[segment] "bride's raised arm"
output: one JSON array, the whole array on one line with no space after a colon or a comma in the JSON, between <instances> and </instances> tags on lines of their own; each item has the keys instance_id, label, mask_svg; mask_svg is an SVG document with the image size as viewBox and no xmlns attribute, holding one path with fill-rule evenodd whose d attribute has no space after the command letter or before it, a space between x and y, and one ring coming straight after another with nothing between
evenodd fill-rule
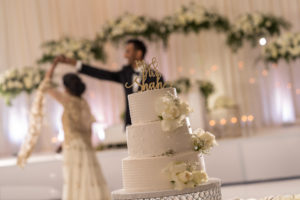
<instances>
[{"instance_id":1,"label":"bride's raised arm","mask_svg":"<svg viewBox=\"0 0 300 200\"><path fill-rule=\"evenodd\" d=\"M45 78L42 84L45 84L45 92L51 96L60 103L62 104L66 101L65 96L64 94L55 88L53 87L51 87L51 85L53 86L52 82L52 78L56 67L57 67L58 62L55 59L51 67L47 72L45 76Z\"/></svg>"}]
</instances>

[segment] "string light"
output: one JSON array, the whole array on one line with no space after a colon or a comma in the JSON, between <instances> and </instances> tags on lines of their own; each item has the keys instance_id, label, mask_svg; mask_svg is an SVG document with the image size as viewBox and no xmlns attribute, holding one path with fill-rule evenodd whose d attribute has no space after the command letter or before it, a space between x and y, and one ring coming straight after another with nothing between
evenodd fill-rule
<instances>
[{"instance_id":1,"label":"string light","mask_svg":"<svg viewBox=\"0 0 300 200\"><path fill-rule=\"evenodd\" d=\"M210 120L209 123L210 126L215 126L216 122L214 120Z\"/></svg>"},{"instance_id":2,"label":"string light","mask_svg":"<svg viewBox=\"0 0 300 200\"><path fill-rule=\"evenodd\" d=\"M195 69L193 68L190 69L190 74L193 75L195 74Z\"/></svg>"},{"instance_id":3,"label":"string light","mask_svg":"<svg viewBox=\"0 0 300 200\"><path fill-rule=\"evenodd\" d=\"M252 115L248 115L247 119L248 119L249 122L252 122L254 120L254 116Z\"/></svg>"},{"instance_id":4,"label":"string light","mask_svg":"<svg viewBox=\"0 0 300 200\"><path fill-rule=\"evenodd\" d=\"M244 62L243 61L239 61L238 64L239 69L242 70L244 67Z\"/></svg>"},{"instance_id":5,"label":"string light","mask_svg":"<svg viewBox=\"0 0 300 200\"><path fill-rule=\"evenodd\" d=\"M222 118L220 121L220 123L221 125L225 125L227 123L226 119Z\"/></svg>"},{"instance_id":6,"label":"string light","mask_svg":"<svg viewBox=\"0 0 300 200\"><path fill-rule=\"evenodd\" d=\"M207 77L210 75L210 71L208 69L205 74Z\"/></svg>"},{"instance_id":7,"label":"string light","mask_svg":"<svg viewBox=\"0 0 300 200\"><path fill-rule=\"evenodd\" d=\"M213 65L211 68L211 69L213 72L217 71L218 67L217 65Z\"/></svg>"},{"instance_id":8,"label":"string light","mask_svg":"<svg viewBox=\"0 0 300 200\"><path fill-rule=\"evenodd\" d=\"M248 118L246 115L243 115L241 118L242 121L245 122L249 119Z\"/></svg>"},{"instance_id":9,"label":"string light","mask_svg":"<svg viewBox=\"0 0 300 200\"><path fill-rule=\"evenodd\" d=\"M53 143L57 143L58 139L56 137L52 137L51 142Z\"/></svg>"},{"instance_id":10,"label":"string light","mask_svg":"<svg viewBox=\"0 0 300 200\"><path fill-rule=\"evenodd\" d=\"M268 76L268 71L264 69L262 72L263 77L264 76Z\"/></svg>"},{"instance_id":11,"label":"string light","mask_svg":"<svg viewBox=\"0 0 300 200\"><path fill-rule=\"evenodd\" d=\"M178 72L181 73L183 69L180 65L178 68Z\"/></svg>"},{"instance_id":12,"label":"string light","mask_svg":"<svg viewBox=\"0 0 300 200\"><path fill-rule=\"evenodd\" d=\"M300 89L296 89L296 94L299 95L300 95Z\"/></svg>"},{"instance_id":13,"label":"string light","mask_svg":"<svg viewBox=\"0 0 300 200\"><path fill-rule=\"evenodd\" d=\"M265 46L267 42L267 40L263 37L259 39L259 43L261 46Z\"/></svg>"},{"instance_id":14,"label":"string light","mask_svg":"<svg viewBox=\"0 0 300 200\"><path fill-rule=\"evenodd\" d=\"M286 89L291 89L292 85L291 83L288 83L286 87L288 88Z\"/></svg>"},{"instance_id":15,"label":"string light","mask_svg":"<svg viewBox=\"0 0 300 200\"><path fill-rule=\"evenodd\" d=\"M275 85L278 89L281 85L281 83L280 82L276 82L276 85Z\"/></svg>"},{"instance_id":16,"label":"string light","mask_svg":"<svg viewBox=\"0 0 300 200\"><path fill-rule=\"evenodd\" d=\"M232 125L233 124L237 123L237 121L238 121L236 117L232 117L231 120Z\"/></svg>"},{"instance_id":17,"label":"string light","mask_svg":"<svg viewBox=\"0 0 300 200\"><path fill-rule=\"evenodd\" d=\"M249 81L250 84L254 84L256 80L254 79L256 78L250 78Z\"/></svg>"}]
</instances>

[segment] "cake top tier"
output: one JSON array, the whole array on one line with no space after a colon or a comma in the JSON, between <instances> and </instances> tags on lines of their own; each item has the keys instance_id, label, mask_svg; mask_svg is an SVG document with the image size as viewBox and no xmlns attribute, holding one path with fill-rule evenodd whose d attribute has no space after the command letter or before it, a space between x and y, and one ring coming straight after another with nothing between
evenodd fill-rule
<instances>
[{"instance_id":1,"label":"cake top tier","mask_svg":"<svg viewBox=\"0 0 300 200\"><path fill-rule=\"evenodd\" d=\"M174 88L165 88L161 89L149 90L142 92L140 92L128 95L130 113L132 124L137 124L155 121L159 120L158 114L156 113L155 108L155 104L158 98L162 97L169 93L170 93L175 96L177 96L176 89Z\"/></svg>"}]
</instances>

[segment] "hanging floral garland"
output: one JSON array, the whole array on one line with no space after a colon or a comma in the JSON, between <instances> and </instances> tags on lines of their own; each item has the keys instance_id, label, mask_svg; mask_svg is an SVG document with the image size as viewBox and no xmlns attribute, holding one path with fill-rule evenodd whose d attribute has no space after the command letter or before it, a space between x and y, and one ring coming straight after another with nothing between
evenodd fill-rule
<instances>
[{"instance_id":1,"label":"hanging floral garland","mask_svg":"<svg viewBox=\"0 0 300 200\"><path fill-rule=\"evenodd\" d=\"M193 33L198 33L203 30L215 30L219 32L223 32L227 34L227 45L235 52L243 46L244 41L250 41L255 47L259 38L277 35L280 35L282 29L288 29L290 26L288 22L282 18L259 13L247 14L238 18L235 24L232 26L227 18L215 12L210 11L198 4L193 2L187 5L184 5L175 13L165 17L161 20L157 20L150 17L133 15L128 13L120 16L114 20L107 22L100 30L97 34L95 40L77 40L67 37L61 39L57 41L56 40L45 42L42 46L43 50L43 54L37 63L44 63L51 62L57 55L64 55L68 57L78 59L87 62L91 61L92 59L106 62L106 54L104 48L105 43L110 42L114 44L119 44L130 37L141 38L153 42L162 41L165 47L171 34L178 33L182 33L186 34Z\"/></svg>"},{"instance_id":2,"label":"hanging floral garland","mask_svg":"<svg viewBox=\"0 0 300 200\"><path fill-rule=\"evenodd\" d=\"M300 58L300 33L289 33L284 35L283 35L275 40L270 42L264 47L262 55L263 60L267 62L278 63L280 59L281 60L284 60L288 62L295 60L299 58Z\"/></svg>"},{"instance_id":3,"label":"hanging floral garland","mask_svg":"<svg viewBox=\"0 0 300 200\"><path fill-rule=\"evenodd\" d=\"M202 6L193 2L186 6L182 6L180 10L176 12L172 15L163 18L160 24L159 31L162 33L164 41L167 41L168 37L173 33L182 33L186 34L191 33L198 33L202 30L214 29L220 32L226 32L230 29L230 24L227 18L218 14L214 12L209 11Z\"/></svg>"},{"instance_id":4,"label":"hanging floral garland","mask_svg":"<svg viewBox=\"0 0 300 200\"><path fill-rule=\"evenodd\" d=\"M229 33L227 37L227 43L230 48L235 52L243 46L244 41L247 41L251 43L254 48L257 44L260 37L265 37L277 35L277 36L281 34L281 30L284 29L286 30L290 28L290 25L285 19L273 16L255 12L251 14L250 13L240 16L231 28Z\"/></svg>"},{"instance_id":5,"label":"hanging floral garland","mask_svg":"<svg viewBox=\"0 0 300 200\"><path fill-rule=\"evenodd\" d=\"M97 39L96 40L101 42L105 42L109 41L114 43L117 44L122 40L129 37L141 37L150 41L159 40L157 39L161 38L160 33L157 28L158 24L158 21L146 16L137 16L132 14L126 13L122 15L114 20L107 22L100 31L97 35Z\"/></svg>"},{"instance_id":6,"label":"hanging floral garland","mask_svg":"<svg viewBox=\"0 0 300 200\"><path fill-rule=\"evenodd\" d=\"M92 59L104 61L106 60L106 55L103 48L103 45L98 42L91 41L86 39L78 40L68 37L64 37L57 41L53 40L52 41L48 41L42 44L43 55L42 56L38 61L39 64L50 62L52 62L54 58L60 55L64 55L67 57L76 59L81 60L85 62L90 62Z\"/></svg>"}]
</instances>

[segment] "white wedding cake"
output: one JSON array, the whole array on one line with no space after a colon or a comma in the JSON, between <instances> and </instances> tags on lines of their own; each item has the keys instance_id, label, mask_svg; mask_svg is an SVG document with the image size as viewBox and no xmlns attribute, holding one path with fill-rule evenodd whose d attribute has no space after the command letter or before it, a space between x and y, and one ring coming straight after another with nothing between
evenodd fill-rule
<instances>
[{"instance_id":1,"label":"white wedding cake","mask_svg":"<svg viewBox=\"0 0 300 200\"><path fill-rule=\"evenodd\" d=\"M162 88L136 93L128 96L132 125L127 127L126 131L129 156L123 160L122 166L123 184L123 189L112 192L113 199L180 199L186 197L190 197L186 199L221 199L220 182L218 179L208 178L205 169L204 160L202 154L208 152L215 143L214 136L207 132L201 130L197 130L193 133L191 129L187 115L191 110L188 105L180 100L177 96L175 88Z\"/></svg>"}]
</instances>

